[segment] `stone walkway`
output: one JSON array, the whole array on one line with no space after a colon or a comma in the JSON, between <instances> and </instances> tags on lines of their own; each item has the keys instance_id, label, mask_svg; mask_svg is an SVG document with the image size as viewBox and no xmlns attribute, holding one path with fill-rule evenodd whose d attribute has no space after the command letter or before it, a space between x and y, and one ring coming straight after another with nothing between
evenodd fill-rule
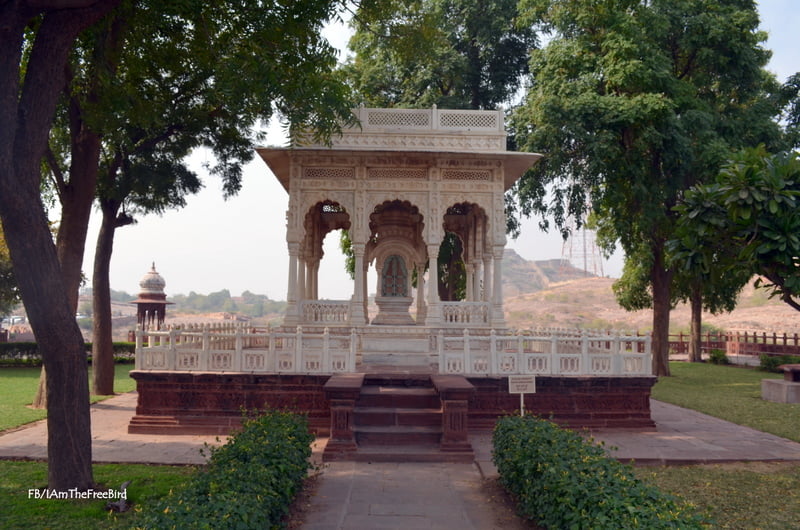
<instances>
[{"instance_id":1,"label":"stone walkway","mask_svg":"<svg viewBox=\"0 0 800 530\"><path fill-rule=\"evenodd\" d=\"M497 476L491 460L491 433L471 435L476 456L474 464L408 464L336 462L320 465L321 477L307 512L303 528L311 530L341 529L366 530L389 528L417 529L454 528L474 529L501 528L508 530L524 527L521 522L488 498L491 494L487 480ZM671 465L695 463L723 463L735 461L800 461L800 444L778 437L668 404L651 401L652 417L658 427L652 431L600 431L592 433L595 440L604 442L611 456L627 461L650 465ZM120 395L92 406L93 461L105 463L197 464L206 461L199 451L207 444L219 444L225 441L213 436L127 434L127 425L134 413L136 392ZM46 423L42 421L0 435L0 459L46 459ZM315 463L319 463L326 439L319 439L313 446Z\"/></svg>"}]
</instances>

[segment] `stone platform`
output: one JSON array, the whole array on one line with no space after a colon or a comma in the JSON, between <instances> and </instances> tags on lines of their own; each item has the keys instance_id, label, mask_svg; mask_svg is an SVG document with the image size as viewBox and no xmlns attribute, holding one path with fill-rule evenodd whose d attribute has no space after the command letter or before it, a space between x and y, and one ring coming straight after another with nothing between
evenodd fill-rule
<instances>
[{"instance_id":1,"label":"stone platform","mask_svg":"<svg viewBox=\"0 0 800 530\"><path fill-rule=\"evenodd\" d=\"M135 434L227 434L241 424L242 411L268 407L293 410L307 414L311 429L318 435L331 437L324 455L326 460L411 461L435 461L464 462L474 458L468 434L491 431L498 417L519 411L519 394L509 394L507 377L473 377L430 373L422 367L384 367L376 372L329 375L313 375L189 372L132 371L131 375L137 382L138 397L135 414L128 425L128 432ZM650 413L650 391L656 377L570 377L538 376L537 393L525 395L525 410L572 428L602 429L615 428L649 430L655 428Z\"/></svg>"}]
</instances>

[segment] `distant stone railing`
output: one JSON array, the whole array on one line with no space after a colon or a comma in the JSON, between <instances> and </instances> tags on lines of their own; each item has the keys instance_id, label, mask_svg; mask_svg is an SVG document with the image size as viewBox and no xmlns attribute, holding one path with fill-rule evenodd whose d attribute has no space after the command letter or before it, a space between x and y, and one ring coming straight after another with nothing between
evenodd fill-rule
<instances>
[{"instance_id":1,"label":"distant stone railing","mask_svg":"<svg viewBox=\"0 0 800 530\"><path fill-rule=\"evenodd\" d=\"M302 322L311 324L332 325L343 325L349 322L350 303L347 301L306 300L301 302L300 306L302 315Z\"/></svg>"},{"instance_id":2,"label":"distant stone railing","mask_svg":"<svg viewBox=\"0 0 800 530\"><path fill-rule=\"evenodd\" d=\"M651 336L629 336L597 334L572 330L536 330L508 336L498 335L492 330L489 335L472 335L466 328L460 337L447 337L440 331L438 341L439 372L444 374L505 375L523 374L569 376L639 376L652 374L651 359Z\"/></svg>"},{"instance_id":3,"label":"distant stone railing","mask_svg":"<svg viewBox=\"0 0 800 530\"><path fill-rule=\"evenodd\" d=\"M487 302L441 302L442 325L474 326L481 326L486 327L490 322L490 304Z\"/></svg>"}]
</instances>

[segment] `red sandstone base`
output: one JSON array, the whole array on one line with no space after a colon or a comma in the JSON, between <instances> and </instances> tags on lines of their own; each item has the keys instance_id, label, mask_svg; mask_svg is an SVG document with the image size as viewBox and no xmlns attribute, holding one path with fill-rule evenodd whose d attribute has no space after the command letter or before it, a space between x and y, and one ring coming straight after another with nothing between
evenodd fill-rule
<instances>
[{"instance_id":1,"label":"red sandstone base","mask_svg":"<svg viewBox=\"0 0 800 530\"><path fill-rule=\"evenodd\" d=\"M316 434L328 436L330 429L330 404L323 390L323 386L330 376L288 375L225 374L204 372L167 372L133 371L129 374L136 380L138 396L136 412L129 425L128 432L154 434L218 434L225 435L241 427L241 420L244 412L256 409L274 408L307 413L311 430Z\"/></svg>"},{"instance_id":2,"label":"red sandstone base","mask_svg":"<svg viewBox=\"0 0 800 530\"><path fill-rule=\"evenodd\" d=\"M132 433L169 434L228 434L240 426L243 410L278 408L306 413L313 433L330 436L332 420L344 421L332 413L332 404L324 388L331 376L223 373L131 371L131 375L137 382L138 399L136 413L127 429ZM525 395L525 410L568 427L593 429L612 428L652 429L655 425L650 416L649 400L651 387L656 381L656 377L557 377L539 376L537 380L537 393ZM519 394L508 394L507 377L476 377L467 379L474 388L467 401L466 417L468 430L484 430L493 428L497 418L519 410Z\"/></svg>"},{"instance_id":3,"label":"red sandstone base","mask_svg":"<svg viewBox=\"0 0 800 530\"><path fill-rule=\"evenodd\" d=\"M656 427L650 416L650 395L652 386L657 382L657 377L562 377L536 376L536 394L525 394L525 413L536 415L573 429L594 429L617 428L650 429ZM469 426L471 430L492 429L498 417L519 412L520 395L508 393L508 379L504 377L492 378L467 378L477 389L469 404Z\"/></svg>"}]
</instances>

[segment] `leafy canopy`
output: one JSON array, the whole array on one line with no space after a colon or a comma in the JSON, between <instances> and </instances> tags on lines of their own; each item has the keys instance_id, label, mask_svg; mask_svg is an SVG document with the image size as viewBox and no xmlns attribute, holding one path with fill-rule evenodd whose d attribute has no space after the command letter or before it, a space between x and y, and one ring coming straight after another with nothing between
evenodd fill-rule
<instances>
[{"instance_id":1,"label":"leafy canopy","mask_svg":"<svg viewBox=\"0 0 800 530\"><path fill-rule=\"evenodd\" d=\"M733 256L722 273L735 273L740 270L763 277L759 284L770 290L772 296L776 296L795 309L800 310L800 194L800 159L797 152L770 154L762 147L740 151L725 165L714 182L696 186L686 192L683 202L675 208L679 215L677 238L670 243L681 252L678 256L686 266L708 267L708 263L724 251Z\"/></svg>"},{"instance_id":2,"label":"leafy canopy","mask_svg":"<svg viewBox=\"0 0 800 530\"><path fill-rule=\"evenodd\" d=\"M343 69L365 104L372 106L425 107L492 109L511 100L521 85L527 70L528 51L537 45L536 34L530 26L518 23L517 1L511 0L481 1L453 0L393 0L360 9L354 18L355 33L349 46L356 54Z\"/></svg>"}]
</instances>

